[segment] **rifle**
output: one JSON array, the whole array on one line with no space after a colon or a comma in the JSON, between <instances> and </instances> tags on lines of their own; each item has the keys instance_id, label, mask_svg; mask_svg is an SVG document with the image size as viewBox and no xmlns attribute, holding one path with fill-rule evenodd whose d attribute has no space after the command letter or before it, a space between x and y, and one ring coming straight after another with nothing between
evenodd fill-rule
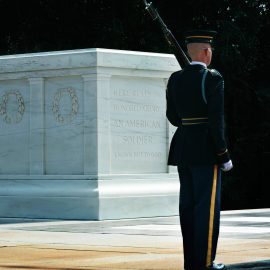
<instances>
[{"instance_id":1,"label":"rifle","mask_svg":"<svg viewBox=\"0 0 270 270\"><path fill-rule=\"evenodd\" d=\"M152 2L149 3L145 0L143 0L146 7L144 8L147 10L154 21L157 19L160 24L162 30L165 37L165 38L169 44L170 48L171 47L174 54L180 66L183 68L189 65L190 63L190 61L175 38L170 30L169 30L164 22L160 16L157 10L157 9L154 8Z\"/></svg>"}]
</instances>

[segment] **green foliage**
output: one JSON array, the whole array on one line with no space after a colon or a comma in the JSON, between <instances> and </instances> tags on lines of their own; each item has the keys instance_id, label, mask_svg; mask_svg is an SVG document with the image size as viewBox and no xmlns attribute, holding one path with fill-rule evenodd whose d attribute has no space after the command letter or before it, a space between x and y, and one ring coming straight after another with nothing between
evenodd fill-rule
<instances>
[{"instance_id":1,"label":"green foliage","mask_svg":"<svg viewBox=\"0 0 270 270\"><path fill-rule=\"evenodd\" d=\"M270 85L268 71L270 45L268 36L270 29L270 0L198 0L172 1L156 0L154 3L163 18L178 40L183 46L183 32L188 29L202 27L218 30L213 66L223 74L225 81L227 134L235 168L232 172L224 176L223 187L223 208L269 207L270 203L264 187L270 179L267 173L270 149L269 139L270 135ZM152 21L144 9L143 0L128 1L122 0L10 0L0 0L1 39L0 44L0 54L9 54L97 47L171 53L164 39L159 26Z\"/></svg>"}]
</instances>

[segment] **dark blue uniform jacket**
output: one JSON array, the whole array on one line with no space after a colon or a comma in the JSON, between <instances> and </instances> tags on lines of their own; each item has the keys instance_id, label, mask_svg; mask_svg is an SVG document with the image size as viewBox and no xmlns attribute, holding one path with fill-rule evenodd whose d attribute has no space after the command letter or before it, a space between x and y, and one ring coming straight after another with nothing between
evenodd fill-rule
<instances>
[{"instance_id":1,"label":"dark blue uniform jacket","mask_svg":"<svg viewBox=\"0 0 270 270\"><path fill-rule=\"evenodd\" d=\"M168 162L169 165L175 165L186 164L195 165L220 164L229 161L229 156L224 136L224 82L222 76L215 70L208 70L205 79L205 92L202 91L202 82L204 71L207 69L202 65L190 65L184 69L176 72L172 74L168 81L166 97L167 97L167 108L166 115L171 124L178 127L173 137L170 148Z\"/></svg>"}]
</instances>

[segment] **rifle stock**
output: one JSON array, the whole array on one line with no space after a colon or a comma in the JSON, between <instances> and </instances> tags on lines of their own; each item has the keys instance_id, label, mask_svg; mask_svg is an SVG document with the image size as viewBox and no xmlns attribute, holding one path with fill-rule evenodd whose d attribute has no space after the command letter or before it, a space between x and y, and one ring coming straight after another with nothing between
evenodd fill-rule
<instances>
[{"instance_id":1,"label":"rifle stock","mask_svg":"<svg viewBox=\"0 0 270 270\"><path fill-rule=\"evenodd\" d=\"M143 0L146 7L145 8L148 12L154 21L156 20L158 21L160 25L164 35L169 45L172 49L175 56L180 66L183 68L189 65L190 61L181 47L178 43L171 31L168 28L160 16L158 12L153 6L152 2L148 3L147 2L146 0Z\"/></svg>"}]
</instances>

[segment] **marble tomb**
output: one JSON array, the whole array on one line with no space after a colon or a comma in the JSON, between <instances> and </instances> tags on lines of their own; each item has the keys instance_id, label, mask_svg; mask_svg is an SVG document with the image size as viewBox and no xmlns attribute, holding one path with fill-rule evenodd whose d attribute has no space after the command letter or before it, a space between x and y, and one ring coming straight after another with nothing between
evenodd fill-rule
<instances>
[{"instance_id":1,"label":"marble tomb","mask_svg":"<svg viewBox=\"0 0 270 270\"><path fill-rule=\"evenodd\" d=\"M173 55L141 52L101 49L76 50L4 56L0 57L0 217L5 218L87 219L94 220L178 215L179 181L175 168L168 167L166 163L170 140L175 129L166 120L166 103L165 90L169 75L180 68Z\"/></svg>"}]
</instances>

